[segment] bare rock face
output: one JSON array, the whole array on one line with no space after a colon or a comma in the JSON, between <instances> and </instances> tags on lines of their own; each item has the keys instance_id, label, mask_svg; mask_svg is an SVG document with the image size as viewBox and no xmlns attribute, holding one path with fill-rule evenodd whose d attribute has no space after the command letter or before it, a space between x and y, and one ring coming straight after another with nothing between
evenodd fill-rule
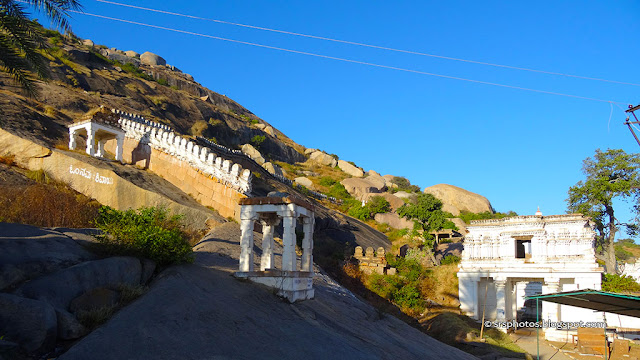
<instances>
[{"instance_id":1,"label":"bare rock face","mask_svg":"<svg viewBox=\"0 0 640 360\"><path fill-rule=\"evenodd\" d=\"M305 149L304 153L305 155L309 155L319 150L311 148L306 148L308 149Z\"/></svg>"},{"instance_id":2,"label":"bare rock face","mask_svg":"<svg viewBox=\"0 0 640 360\"><path fill-rule=\"evenodd\" d=\"M147 51L139 56L142 63L143 64L156 66L159 65L163 66L166 65L166 60L164 59L160 56L156 54Z\"/></svg>"},{"instance_id":3,"label":"bare rock face","mask_svg":"<svg viewBox=\"0 0 640 360\"><path fill-rule=\"evenodd\" d=\"M370 181L369 178L348 178L341 181L341 183L349 193L357 199L362 201L368 199L369 194L380 195L384 189L384 185L380 186L380 183L375 181Z\"/></svg>"},{"instance_id":4,"label":"bare rock face","mask_svg":"<svg viewBox=\"0 0 640 360\"><path fill-rule=\"evenodd\" d=\"M312 153L311 154L309 160L319 164L327 166L334 167L337 165L337 160L333 157L332 156L327 154L320 151L316 151Z\"/></svg>"},{"instance_id":5,"label":"bare rock face","mask_svg":"<svg viewBox=\"0 0 640 360\"><path fill-rule=\"evenodd\" d=\"M386 213L382 214L376 214L374 218L377 222L381 223L385 223L393 228L400 229L413 229L414 222L401 217L395 213Z\"/></svg>"},{"instance_id":6,"label":"bare rock face","mask_svg":"<svg viewBox=\"0 0 640 360\"><path fill-rule=\"evenodd\" d=\"M488 199L483 196L455 186L446 184L439 184L427 188L423 191L426 193L430 193L443 202L443 210L451 213L454 215L459 215L461 210L477 213L488 211L493 213L493 209Z\"/></svg>"},{"instance_id":7,"label":"bare rock face","mask_svg":"<svg viewBox=\"0 0 640 360\"><path fill-rule=\"evenodd\" d=\"M364 171L360 168L346 161L342 160L338 160L337 164L340 169L349 175L360 178L364 176Z\"/></svg>"},{"instance_id":8,"label":"bare rock face","mask_svg":"<svg viewBox=\"0 0 640 360\"><path fill-rule=\"evenodd\" d=\"M140 54L134 51L130 50L124 52L126 56L135 58L139 58L140 56Z\"/></svg>"},{"instance_id":9,"label":"bare rock face","mask_svg":"<svg viewBox=\"0 0 640 360\"><path fill-rule=\"evenodd\" d=\"M83 39L83 45L90 47L93 47L94 46L94 42L93 41L89 39L85 39L84 41Z\"/></svg>"},{"instance_id":10,"label":"bare rock face","mask_svg":"<svg viewBox=\"0 0 640 360\"><path fill-rule=\"evenodd\" d=\"M258 150L250 144L244 144L241 148L242 152L244 153L255 161L260 165L261 165L265 164L266 160Z\"/></svg>"}]
</instances>

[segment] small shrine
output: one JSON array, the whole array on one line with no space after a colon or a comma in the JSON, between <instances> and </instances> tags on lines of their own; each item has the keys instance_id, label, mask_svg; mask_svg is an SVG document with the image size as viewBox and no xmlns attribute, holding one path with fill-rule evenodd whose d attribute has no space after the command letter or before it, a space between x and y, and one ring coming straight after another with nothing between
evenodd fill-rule
<instances>
[{"instance_id":1,"label":"small shrine","mask_svg":"<svg viewBox=\"0 0 640 360\"><path fill-rule=\"evenodd\" d=\"M375 253L372 247L367 247L363 255L363 248L360 246L356 246L354 254L354 258L359 262L359 268L363 273L370 274L374 273L381 274L394 275L397 269L389 267L386 258L386 253L383 247L379 247Z\"/></svg>"},{"instance_id":2,"label":"small shrine","mask_svg":"<svg viewBox=\"0 0 640 360\"><path fill-rule=\"evenodd\" d=\"M241 212L240 211L241 230L239 271L235 273L236 277L245 279L271 287L277 290L277 294L293 302L300 300L310 299L314 298L313 281L313 254L314 210L313 206L295 197L289 195L282 197L270 197L248 198L240 200ZM276 269L274 261L274 229L281 221L283 228L283 245L281 269ZM256 220L262 224L262 252L259 271L254 270L254 240L253 231ZM296 244L296 225L299 220L302 224L303 233L301 265L299 270L297 265Z\"/></svg>"},{"instance_id":3,"label":"small shrine","mask_svg":"<svg viewBox=\"0 0 640 360\"><path fill-rule=\"evenodd\" d=\"M125 133L118 122L119 116L101 107L99 111L92 115L87 119L69 125L69 150L76 150L77 141L76 137L82 134L86 135L86 152L88 155L102 158L106 156L104 148L105 142L111 139L116 139L115 161L123 162L123 149Z\"/></svg>"}]
</instances>

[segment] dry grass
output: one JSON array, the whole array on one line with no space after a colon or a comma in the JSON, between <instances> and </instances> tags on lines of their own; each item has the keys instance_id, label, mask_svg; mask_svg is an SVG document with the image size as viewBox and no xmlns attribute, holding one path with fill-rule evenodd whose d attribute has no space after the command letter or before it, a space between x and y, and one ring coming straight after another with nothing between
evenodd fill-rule
<instances>
[{"instance_id":1,"label":"dry grass","mask_svg":"<svg viewBox=\"0 0 640 360\"><path fill-rule=\"evenodd\" d=\"M7 154L0 156L0 163L4 164L8 166L15 166L16 164L15 159L15 155L11 154Z\"/></svg>"},{"instance_id":2,"label":"dry grass","mask_svg":"<svg viewBox=\"0 0 640 360\"><path fill-rule=\"evenodd\" d=\"M94 227L93 222L96 218L98 209L101 205L96 201L67 187L66 185L54 182L44 171L29 171L26 175L37 183L29 185L0 185L0 221L27 224L46 227Z\"/></svg>"},{"instance_id":3,"label":"dry grass","mask_svg":"<svg viewBox=\"0 0 640 360\"><path fill-rule=\"evenodd\" d=\"M148 288L145 286L140 285L136 286L125 284L121 284L118 288L120 295L119 305L124 306L129 304L147 292Z\"/></svg>"},{"instance_id":4,"label":"dry grass","mask_svg":"<svg viewBox=\"0 0 640 360\"><path fill-rule=\"evenodd\" d=\"M90 331L95 329L109 320L115 313L146 293L148 290L147 286L137 285L121 284L117 286L117 291L120 293L118 302L114 305L80 311L76 314L78 321Z\"/></svg>"}]
</instances>

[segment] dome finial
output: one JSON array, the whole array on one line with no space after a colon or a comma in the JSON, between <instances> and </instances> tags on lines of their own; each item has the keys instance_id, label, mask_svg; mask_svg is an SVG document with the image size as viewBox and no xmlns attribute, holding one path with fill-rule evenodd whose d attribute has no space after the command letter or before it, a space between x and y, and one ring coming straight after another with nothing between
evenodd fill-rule
<instances>
[{"instance_id":1,"label":"dome finial","mask_svg":"<svg viewBox=\"0 0 640 360\"><path fill-rule=\"evenodd\" d=\"M535 214L537 216L542 216L542 211L541 213L540 208L538 205L537 210Z\"/></svg>"}]
</instances>

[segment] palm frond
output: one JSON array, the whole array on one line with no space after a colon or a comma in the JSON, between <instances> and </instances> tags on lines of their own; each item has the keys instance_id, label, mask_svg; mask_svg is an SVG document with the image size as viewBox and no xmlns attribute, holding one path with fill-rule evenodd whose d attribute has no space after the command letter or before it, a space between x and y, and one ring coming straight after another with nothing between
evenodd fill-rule
<instances>
[{"instance_id":1,"label":"palm frond","mask_svg":"<svg viewBox=\"0 0 640 360\"><path fill-rule=\"evenodd\" d=\"M71 30L67 19L70 17L69 10L80 10L83 8L77 0L26 0L32 5L44 12L47 16L57 27L65 32Z\"/></svg>"}]
</instances>

